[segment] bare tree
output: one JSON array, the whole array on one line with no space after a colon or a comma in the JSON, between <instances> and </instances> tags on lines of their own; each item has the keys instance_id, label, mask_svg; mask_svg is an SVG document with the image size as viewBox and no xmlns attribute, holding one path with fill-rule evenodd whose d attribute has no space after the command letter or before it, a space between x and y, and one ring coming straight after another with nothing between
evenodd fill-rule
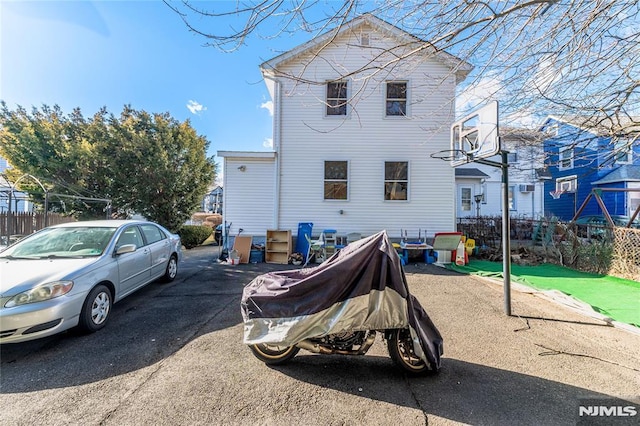
<instances>
[{"instance_id":1,"label":"bare tree","mask_svg":"<svg viewBox=\"0 0 640 426\"><path fill-rule=\"evenodd\" d=\"M226 51L240 50L250 37L275 38L287 33L305 31L312 37L337 30L348 21L364 13L370 13L417 37L412 43L381 53L369 72L379 72L407 59L423 60L425 52L447 52L475 66L462 85L458 100L458 110L468 110L489 99L499 99L501 107L501 125L540 124L543 117L551 115L586 128L597 129L600 135L610 137L619 149L626 149L618 142L626 141L627 146L640 143L637 136L640 129L640 7L639 1L591 0L529 0L519 1L419 0L410 1L394 0L379 1L363 0L328 1L310 0L272 0L214 3L211 9L203 9L198 2L164 0L166 4L179 14L190 30L205 37L208 45ZM350 75L361 74L366 70L349 70Z\"/></svg>"}]
</instances>

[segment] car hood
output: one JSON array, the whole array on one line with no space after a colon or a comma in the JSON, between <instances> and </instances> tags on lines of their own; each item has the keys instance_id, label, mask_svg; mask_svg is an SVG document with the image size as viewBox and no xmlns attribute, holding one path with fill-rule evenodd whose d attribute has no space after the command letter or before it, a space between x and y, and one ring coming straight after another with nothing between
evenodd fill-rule
<instances>
[{"instance_id":1,"label":"car hood","mask_svg":"<svg viewBox=\"0 0 640 426\"><path fill-rule=\"evenodd\" d=\"M91 257L90 258L56 259L21 259L11 260L4 258L0 258L0 296L5 296L12 295L44 283L62 279L72 279L81 273L82 270L87 266L97 262L99 258Z\"/></svg>"}]
</instances>

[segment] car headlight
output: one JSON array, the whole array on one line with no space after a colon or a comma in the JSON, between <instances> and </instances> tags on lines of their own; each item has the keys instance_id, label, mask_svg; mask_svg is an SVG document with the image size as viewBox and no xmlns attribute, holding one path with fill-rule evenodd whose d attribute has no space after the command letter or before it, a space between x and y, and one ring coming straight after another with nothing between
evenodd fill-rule
<instances>
[{"instance_id":1,"label":"car headlight","mask_svg":"<svg viewBox=\"0 0 640 426\"><path fill-rule=\"evenodd\" d=\"M27 291L18 294L13 297L5 304L5 308L9 308L26 304L49 300L66 294L73 288L73 281L56 281L41 285Z\"/></svg>"}]
</instances>

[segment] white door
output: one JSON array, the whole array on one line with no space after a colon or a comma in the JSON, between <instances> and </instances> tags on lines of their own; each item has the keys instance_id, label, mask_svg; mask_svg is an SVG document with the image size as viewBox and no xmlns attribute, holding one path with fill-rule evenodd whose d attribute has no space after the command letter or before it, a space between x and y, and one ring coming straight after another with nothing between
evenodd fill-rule
<instances>
[{"instance_id":1,"label":"white door","mask_svg":"<svg viewBox=\"0 0 640 426\"><path fill-rule=\"evenodd\" d=\"M474 216L473 207L473 186L469 185L458 185L458 195L457 199L458 209L458 216L463 217Z\"/></svg>"},{"instance_id":2,"label":"white door","mask_svg":"<svg viewBox=\"0 0 640 426\"><path fill-rule=\"evenodd\" d=\"M138 227L136 225L125 228L118 238L117 247L127 244L135 244L136 250L130 253L120 254L117 258L119 274L119 288L120 298L130 293L148 282L151 276L151 258L149 248L144 246L144 240Z\"/></svg>"}]
</instances>

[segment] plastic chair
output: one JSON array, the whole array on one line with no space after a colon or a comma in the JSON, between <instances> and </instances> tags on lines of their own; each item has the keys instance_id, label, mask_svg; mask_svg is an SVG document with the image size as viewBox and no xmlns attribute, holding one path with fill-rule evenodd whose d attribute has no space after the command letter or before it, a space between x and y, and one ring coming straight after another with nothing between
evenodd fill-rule
<instances>
[{"instance_id":1,"label":"plastic chair","mask_svg":"<svg viewBox=\"0 0 640 426\"><path fill-rule=\"evenodd\" d=\"M324 233L321 233L318 239L316 240L311 239L309 235L304 235L307 240L308 244L308 248L303 268L306 267L309 262L312 252L314 252L317 262L319 255L324 259L326 258L325 244L324 237Z\"/></svg>"},{"instance_id":2,"label":"plastic chair","mask_svg":"<svg viewBox=\"0 0 640 426\"><path fill-rule=\"evenodd\" d=\"M309 247L308 245L308 241L305 236L312 236L313 222L302 222L298 224L298 230L297 234L295 251L303 255L308 252Z\"/></svg>"},{"instance_id":3,"label":"plastic chair","mask_svg":"<svg viewBox=\"0 0 640 426\"><path fill-rule=\"evenodd\" d=\"M333 229L324 229L322 235L323 233L323 237L325 244L325 251L328 256L333 254L343 248L345 245L337 243L337 231Z\"/></svg>"},{"instance_id":4,"label":"plastic chair","mask_svg":"<svg viewBox=\"0 0 640 426\"><path fill-rule=\"evenodd\" d=\"M476 246L475 245L475 240L470 238L466 240L465 245L465 250L468 256L471 256L474 252Z\"/></svg>"},{"instance_id":5,"label":"plastic chair","mask_svg":"<svg viewBox=\"0 0 640 426\"><path fill-rule=\"evenodd\" d=\"M361 234L359 233L353 232L347 234L347 244L349 244L362 238Z\"/></svg>"}]
</instances>

